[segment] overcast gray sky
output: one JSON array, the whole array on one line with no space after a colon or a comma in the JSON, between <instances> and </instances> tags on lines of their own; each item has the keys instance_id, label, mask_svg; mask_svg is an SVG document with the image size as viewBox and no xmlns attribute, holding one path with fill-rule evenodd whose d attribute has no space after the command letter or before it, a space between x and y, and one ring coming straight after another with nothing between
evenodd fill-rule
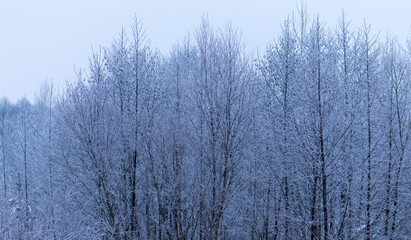
<instances>
[{"instance_id":1,"label":"overcast gray sky","mask_svg":"<svg viewBox=\"0 0 411 240\"><path fill-rule=\"evenodd\" d=\"M109 46L123 26L128 30L134 15L142 19L152 46L164 53L168 52L173 44L182 39L199 24L203 14L208 14L210 22L217 26L222 26L229 21L240 30L249 50L265 49L266 44L279 34L281 24L296 8L296 0L255 0L251 1L235 0L209 0L205 1L185 0L74 0L68 1L48 0L1 0L0 5L0 97L6 96L13 102L24 96L32 101L42 82L51 78L57 87L63 87L66 81L72 82L75 77L74 69L87 67L92 45L95 50L102 46ZM397 36L403 44L411 35L411 0L308 0L306 4L311 17L318 13L327 27L334 28L343 9L351 21L352 27L362 26L365 18L375 32L380 31L380 37L385 38L386 34Z\"/></svg>"}]
</instances>

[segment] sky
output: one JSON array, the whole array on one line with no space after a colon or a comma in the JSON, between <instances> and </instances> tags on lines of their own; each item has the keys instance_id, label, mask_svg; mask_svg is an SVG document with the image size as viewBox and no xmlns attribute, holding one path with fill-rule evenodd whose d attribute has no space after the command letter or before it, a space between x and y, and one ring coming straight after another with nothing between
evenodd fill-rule
<instances>
[{"instance_id":1,"label":"sky","mask_svg":"<svg viewBox=\"0 0 411 240\"><path fill-rule=\"evenodd\" d=\"M74 0L67 1L48 0L0 0L0 98L7 97L12 103L24 97L33 102L42 83L51 80L60 91L69 83L75 81L75 70L87 68L92 49L97 50L101 47L109 47L123 27L128 32L135 16L142 20L152 48L156 48L166 55L174 44L182 40L189 32L193 32L200 22L203 15L207 14L211 24L217 27L222 27L229 22L240 29L243 39L249 51L264 51L268 43L279 35L281 23L295 12L301 0L209 0L205 1L195 0ZM396 36L401 43L405 43L407 38L411 38L411 0L307 0L306 5L310 17L318 15L325 26L334 29L343 10L345 11L352 27L361 27L365 23L370 24L375 34L379 33L380 38L384 39L387 35Z\"/></svg>"}]
</instances>

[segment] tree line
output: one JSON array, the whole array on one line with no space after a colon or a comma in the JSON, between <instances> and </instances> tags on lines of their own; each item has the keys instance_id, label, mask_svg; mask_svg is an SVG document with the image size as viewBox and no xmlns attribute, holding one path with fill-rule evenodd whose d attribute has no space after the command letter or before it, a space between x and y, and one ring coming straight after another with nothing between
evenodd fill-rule
<instances>
[{"instance_id":1,"label":"tree line","mask_svg":"<svg viewBox=\"0 0 411 240\"><path fill-rule=\"evenodd\" d=\"M343 13L336 28L329 29L318 17L310 18L303 9L296 18L289 18L282 23L281 32L268 46L262 55L254 58L247 52L238 29L229 24L222 28L212 27L206 16L193 33L174 46L167 56L150 47L142 22L135 18L130 36L123 29L109 47L93 52L88 69L77 72L77 79L67 86L62 94L57 94L51 82L43 84L33 104L23 99L14 104L3 98L0 102L0 153L1 157L0 236L4 239L323 239L409 239L411 235L410 140L411 44L404 48L395 38L382 39L372 34L369 25L353 30Z\"/></svg>"}]
</instances>

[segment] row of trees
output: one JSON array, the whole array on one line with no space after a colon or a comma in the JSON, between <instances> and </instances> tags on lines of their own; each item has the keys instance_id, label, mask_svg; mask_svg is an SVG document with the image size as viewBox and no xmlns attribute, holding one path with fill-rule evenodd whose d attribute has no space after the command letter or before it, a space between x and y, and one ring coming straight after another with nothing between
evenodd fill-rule
<instances>
[{"instance_id":1,"label":"row of trees","mask_svg":"<svg viewBox=\"0 0 411 240\"><path fill-rule=\"evenodd\" d=\"M13 105L3 98L0 105L1 189L1 208L0 236L5 239L404 239L411 237L410 131L411 49L405 50L393 37L382 41L371 34L369 25L352 31L343 14L335 30L327 30L319 18L308 19L305 11L301 11L298 19L287 19L282 25L282 33L268 46L264 55L254 60L246 52L238 30L229 25L222 29L214 29L205 17L193 35L174 47L167 57L150 48L141 21L134 21L131 37L123 29L110 47L93 53L88 70L77 72L78 79L61 95L57 95L49 82L42 87L33 105L24 99Z\"/></svg>"}]
</instances>

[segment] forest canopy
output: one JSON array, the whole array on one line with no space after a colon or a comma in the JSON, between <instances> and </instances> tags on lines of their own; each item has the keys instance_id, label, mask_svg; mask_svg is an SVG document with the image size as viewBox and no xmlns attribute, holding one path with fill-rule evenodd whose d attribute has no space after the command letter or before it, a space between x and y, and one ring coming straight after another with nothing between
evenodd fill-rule
<instances>
[{"instance_id":1,"label":"forest canopy","mask_svg":"<svg viewBox=\"0 0 411 240\"><path fill-rule=\"evenodd\" d=\"M211 26L206 16L190 36L174 46L169 54L162 54L150 45L142 20L134 19L131 32L120 31L111 45L92 53L88 69L76 72L77 79L58 95L50 81L42 85L34 103L24 99L14 104L3 98L0 102L0 238L7 239L409 239L411 235L410 103L411 81L411 43L403 47L396 38L373 35L369 25L354 29L343 13L337 26L326 27L319 17L308 18L308 13L301 9L297 17L286 19L281 25L281 31L258 57L254 58L246 51L239 29L229 24L222 28Z\"/></svg>"}]
</instances>

